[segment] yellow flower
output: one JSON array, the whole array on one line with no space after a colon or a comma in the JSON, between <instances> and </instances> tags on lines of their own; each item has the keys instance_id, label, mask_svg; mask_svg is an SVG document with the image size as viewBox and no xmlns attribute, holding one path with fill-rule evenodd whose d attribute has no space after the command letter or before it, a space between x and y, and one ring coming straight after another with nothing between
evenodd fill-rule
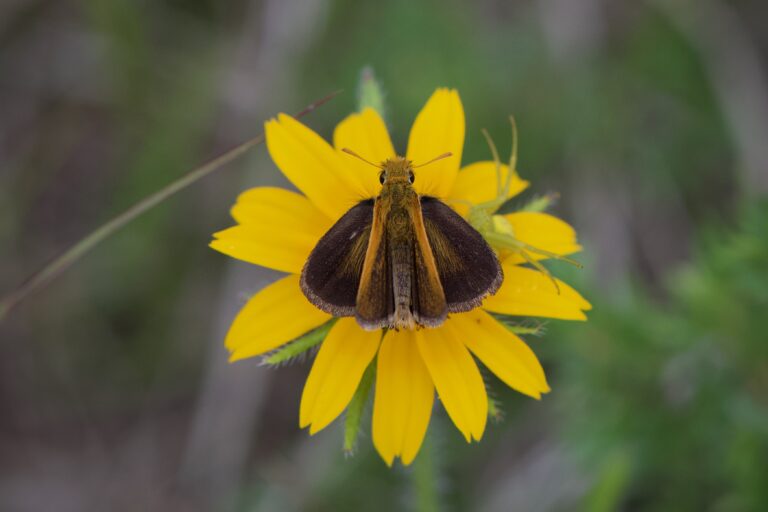
<instances>
[{"instance_id":1,"label":"yellow flower","mask_svg":"<svg viewBox=\"0 0 768 512\"><path fill-rule=\"evenodd\" d=\"M505 279L497 293L484 301L483 308L451 316L440 328L431 329L366 332L351 318L338 319L321 345L305 385L300 406L300 425L314 434L333 422L349 404L367 367L377 357L372 432L374 446L388 465L398 456L408 465L418 452L428 426L436 390L450 418L468 442L482 438L488 414L488 400L485 386L473 355L510 387L537 399L549 390L542 367L530 348L489 313L583 320L589 305L573 288L558 280L559 293L545 274L519 265L525 261L513 250L502 262ZM375 170L341 152L346 146L376 162L396 155L383 120L372 108L348 116L335 129L332 146L313 131L284 113L266 123L266 143L273 161L302 194L267 186L244 191L231 211L238 225L214 234L213 248L235 258L290 274L254 295L236 317L225 340L232 361L264 354L329 321L332 317L310 304L299 288L299 273L318 240L347 210L363 199L376 197L381 187ZM410 133L406 157L415 162L424 162L447 151L454 156L418 169L414 187L419 194L439 197L466 216L470 205L492 200L497 196L496 164L491 161L478 162L459 170L465 129L463 105L456 90L437 89L417 117ZM545 213L519 212L502 216L517 240L553 253L568 254L579 250L572 227ZM509 198L517 194L529 185L505 165L502 173L512 172Z\"/></svg>"}]
</instances>

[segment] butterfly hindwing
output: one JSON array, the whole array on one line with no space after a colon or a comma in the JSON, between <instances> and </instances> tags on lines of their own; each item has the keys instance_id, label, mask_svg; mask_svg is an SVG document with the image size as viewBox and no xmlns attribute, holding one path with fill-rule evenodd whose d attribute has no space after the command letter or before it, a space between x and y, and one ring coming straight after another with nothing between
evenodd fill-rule
<instances>
[{"instance_id":1,"label":"butterfly hindwing","mask_svg":"<svg viewBox=\"0 0 768 512\"><path fill-rule=\"evenodd\" d=\"M315 246L302 270L300 285L302 290L313 305L334 316L354 316L356 300L372 225L374 204L374 200L365 200L353 207L336 222Z\"/></svg>"},{"instance_id":2,"label":"butterfly hindwing","mask_svg":"<svg viewBox=\"0 0 768 512\"><path fill-rule=\"evenodd\" d=\"M479 232L447 205L433 197L423 196L421 200L421 208L427 237L433 252L439 276L445 295L449 312L459 312L468 311L480 305L483 298L496 292L501 284L503 275L498 258Z\"/></svg>"}]
</instances>

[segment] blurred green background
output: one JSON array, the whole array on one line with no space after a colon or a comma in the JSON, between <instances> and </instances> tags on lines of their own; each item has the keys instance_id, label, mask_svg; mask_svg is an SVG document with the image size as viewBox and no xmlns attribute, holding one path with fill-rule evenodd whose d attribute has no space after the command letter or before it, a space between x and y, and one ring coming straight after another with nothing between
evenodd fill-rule
<instances>
[{"instance_id":1,"label":"blurred green background","mask_svg":"<svg viewBox=\"0 0 768 512\"><path fill-rule=\"evenodd\" d=\"M505 418L490 425L481 444L466 445L438 405L424 452L413 467L388 470L372 449L366 425L355 457L343 457L339 424L311 438L297 427L300 394L309 364L270 369L253 360L228 365L222 339L244 299L278 274L229 259L206 248L212 232L232 224L227 211L239 191L249 186L286 183L261 147L131 224L0 323L0 511L95 510L377 511L430 509L430 486L442 511L760 511L768 509L768 82L768 6L759 0L668 0L422 1L356 2L349 0L4 0L0 5L0 294L9 291L56 254L113 215L207 159L260 132L263 120L281 111L293 112L339 87L347 92L304 119L324 136L356 105L355 89L362 67L371 65L386 90L386 114L397 147L403 150L412 118L437 85L459 88L467 115L465 162L489 158L480 130L487 127L502 149L508 150L508 114L516 115L520 131L520 171L535 193L560 192L554 212L574 224L585 247L582 271L553 263L549 268L582 291L595 307L587 323L547 322L545 336L527 339L544 363L553 391L539 403L512 392L488 378Z\"/></svg>"}]
</instances>

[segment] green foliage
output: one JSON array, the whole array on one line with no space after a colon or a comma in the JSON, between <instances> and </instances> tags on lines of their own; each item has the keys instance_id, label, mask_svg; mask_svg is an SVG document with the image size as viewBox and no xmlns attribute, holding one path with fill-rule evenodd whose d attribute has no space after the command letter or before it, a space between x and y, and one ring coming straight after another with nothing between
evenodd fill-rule
<instances>
[{"instance_id":1,"label":"green foliage","mask_svg":"<svg viewBox=\"0 0 768 512\"><path fill-rule=\"evenodd\" d=\"M646 510L692 511L703 510L760 510L768 500L768 472L764 471L768 453L768 353L766 311L768 304L768 201L747 210L737 230L707 230L694 262L672 282L670 299L661 306L639 297L627 306L611 308L607 303L595 312L582 336L569 343L567 352L559 356L563 372L559 380L565 423L562 432L588 467L599 467L588 510L614 510L604 503L619 502Z\"/></svg>"}]
</instances>

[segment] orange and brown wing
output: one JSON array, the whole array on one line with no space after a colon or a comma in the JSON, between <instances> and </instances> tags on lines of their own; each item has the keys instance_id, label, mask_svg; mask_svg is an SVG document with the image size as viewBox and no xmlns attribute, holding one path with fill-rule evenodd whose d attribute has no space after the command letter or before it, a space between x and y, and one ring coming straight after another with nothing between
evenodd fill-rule
<instances>
[{"instance_id":1,"label":"orange and brown wing","mask_svg":"<svg viewBox=\"0 0 768 512\"><path fill-rule=\"evenodd\" d=\"M353 316L355 312L356 299L372 226L374 200L367 200L359 203L342 216L319 241L311 253L302 271L300 282L301 289L310 302L322 310L334 316Z\"/></svg>"},{"instance_id":2,"label":"orange and brown wing","mask_svg":"<svg viewBox=\"0 0 768 512\"><path fill-rule=\"evenodd\" d=\"M376 200L373 210L373 218L364 261L362 267L360 282L356 297L356 305L355 316L358 323L366 330L373 330L392 325L394 316L393 282L386 228L388 209L380 200Z\"/></svg>"},{"instance_id":3,"label":"orange and brown wing","mask_svg":"<svg viewBox=\"0 0 768 512\"><path fill-rule=\"evenodd\" d=\"M413 232L414 242L413 246L414 256L412 295L412 314L418 324L430 327L437 327L445 321L448 311L446 297L439 274L435 255L429 239L418 196L414 195L414 204L409 205L409 215Z\"/></svg>"}]
</instances>

